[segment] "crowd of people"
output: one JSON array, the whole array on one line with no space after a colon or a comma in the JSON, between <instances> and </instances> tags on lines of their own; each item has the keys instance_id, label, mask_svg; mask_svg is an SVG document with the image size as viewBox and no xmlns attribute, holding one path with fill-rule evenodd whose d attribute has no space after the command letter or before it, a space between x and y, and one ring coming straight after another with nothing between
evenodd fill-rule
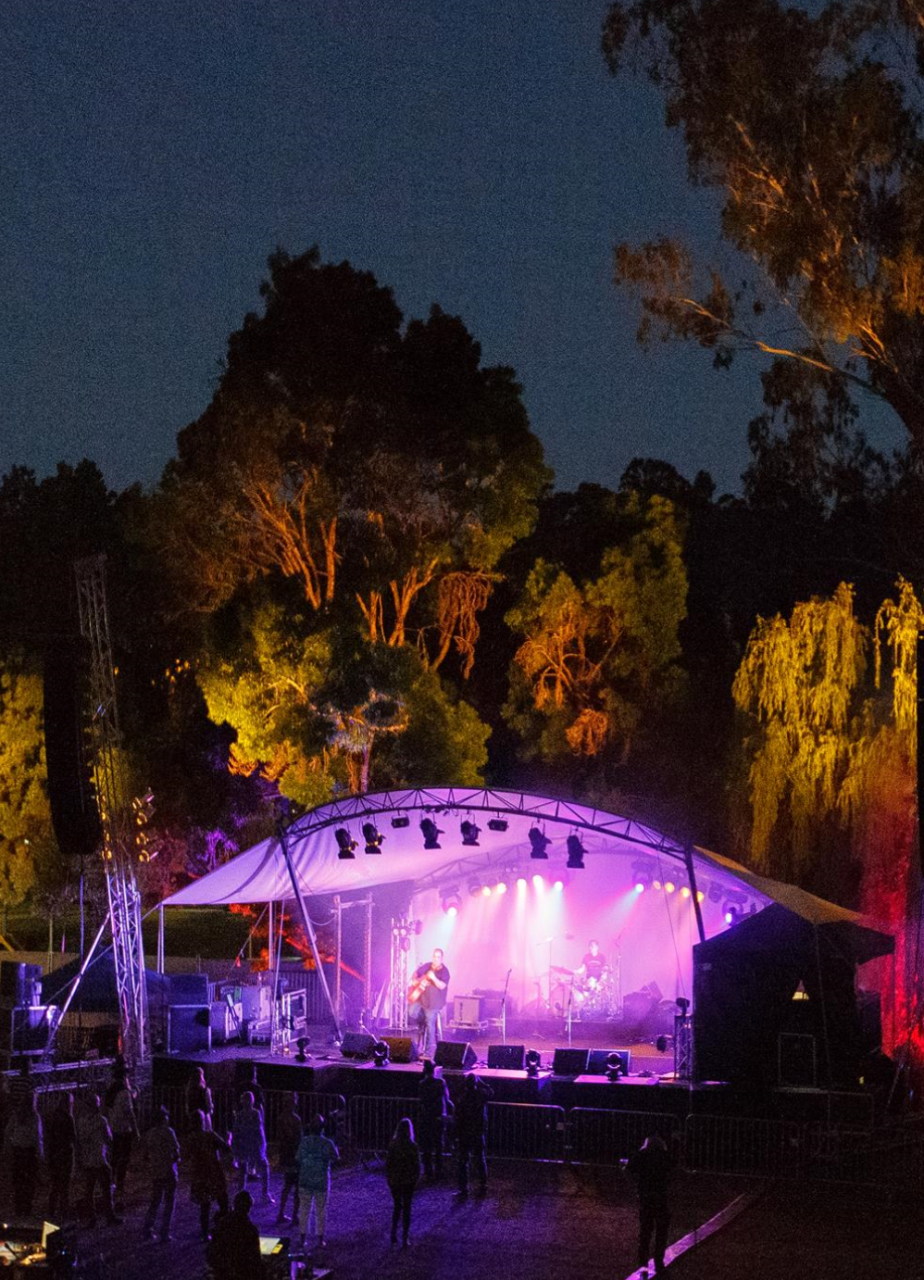
<instances>
[{"instance_id":1,"label":"crowd of people","mask_svg":"<svg viewBox=\"0 0 924 1280\"><path fill-rule=\"evenodd\" d=\"M150 1194L141 1232L146 1239L170 1240L181 1162L189 1174L190 1197L199 1210L199 1227L216 1280L230 1280L260 1274L259 1232L249 1217L254 1202L245 1185L249 1177L260 1180L264 1204L277 1204L271 1192L263 1092L254 1073L239 1098L227 1139L213 1129L213 1100L203 1070L198 1067L185 1088L183 1115L173 1117L164 1106L157 1109L142 1140L139 1132L133 1088L125 1067L117 1065L106 1094L86 1093L75 1108L73 1092L64 1089L42 1120L28 1081L12 1092L0 1076L0 1132L12 1183L13 1212L17 1219L29 1219L35 1208L42 1165L47 1177L47 1217L53 1221L69 1217L75 1179L80 1193L73 1210L87 1225L95 1225L99 1208L108 1224L123 1222L126 1177L137 1145L143 1152ZM490 1087L474 1073L468 1074L454 1106L445 1082L429 1059L424 1061L418 1096L417 1135L410 1117L401 1117L386 1153L385 1176L392 1199L391 1243L409 1245L415 1191L422 1180L442 1180L447 1129L452 1125L457 1159L457 1197L467 1198L472 1180L478 1196L487 1194L486 1132ZM297 1245L310 1249L325 1247L331 1170L341 1157L322 1115L303 1125L297 1092L286 1095L276 1121L279 1166L283 1179L276 1223L297 1225ZM668 1228L667 1187L670 1163L664 1143L652 1136L629 1164L640 1186L640 1258L644 1264L653 1235L656 1269L662 1269ZM237 1192L230 1202L226 1166L232 1171ZM285 1213L291 1195L291 1218Z\"/></svg>"}]
</instances>

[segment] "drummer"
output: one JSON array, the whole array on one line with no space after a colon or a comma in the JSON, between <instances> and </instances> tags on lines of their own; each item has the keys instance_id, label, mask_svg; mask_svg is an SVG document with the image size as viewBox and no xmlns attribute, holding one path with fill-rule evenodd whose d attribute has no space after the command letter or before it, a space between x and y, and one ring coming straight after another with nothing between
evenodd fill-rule
<instances>
[{"instance_id":1,"label":"drummer","mask_svg":"<svg viewBox=\"0 0 924 1280\"><path fill-rule=\"evenodd\" d=\"M588 950L582 960L581 964L575 972L575 976L579 979L581 985L595 987L601 982L607 970L606 956L600 951L599 942L595 939L590 939L588 943Z\"/></svg>"}]
</instances>

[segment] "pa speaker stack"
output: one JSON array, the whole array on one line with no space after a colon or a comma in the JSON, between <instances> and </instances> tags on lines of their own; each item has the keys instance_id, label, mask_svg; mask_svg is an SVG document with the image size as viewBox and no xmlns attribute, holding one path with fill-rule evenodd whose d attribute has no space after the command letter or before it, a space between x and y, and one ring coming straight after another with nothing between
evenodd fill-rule
<instances>
[{"instance_id":1,"label":"pa speaker stack","mask_svg":"<svg viewBox=\"0 0 924 1280\"><path fill-rule=\"evenodd\" d=\"M439 1041L437 1045L434 1060L435 1065L451 1070L469 1070L477 1061L477 1055L469 1043L449 1041Z\"/></svg>"}]
</instances>

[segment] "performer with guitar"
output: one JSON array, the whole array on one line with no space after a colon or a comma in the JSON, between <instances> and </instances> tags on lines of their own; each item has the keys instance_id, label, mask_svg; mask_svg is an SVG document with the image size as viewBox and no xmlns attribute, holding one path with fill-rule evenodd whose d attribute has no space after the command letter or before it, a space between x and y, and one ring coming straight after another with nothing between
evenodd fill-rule
<instances>
[{"instance_id":1,"label":"performer with guitar","mask_svg":"<svg viewBox=\"0 0 924 1280\"><path fill-rule=\"evenodd\" d=\"M447 1002L447 991L450 979L450 973L444 962L443 950L436 948L433 953L431 962L422 964L415 970L408 994L409 1005L418 1005L422 1012L422 1036L420 1051L422 1056L434 1053L442 1033L440 1015Z\"/></svg>"}]
</instances>

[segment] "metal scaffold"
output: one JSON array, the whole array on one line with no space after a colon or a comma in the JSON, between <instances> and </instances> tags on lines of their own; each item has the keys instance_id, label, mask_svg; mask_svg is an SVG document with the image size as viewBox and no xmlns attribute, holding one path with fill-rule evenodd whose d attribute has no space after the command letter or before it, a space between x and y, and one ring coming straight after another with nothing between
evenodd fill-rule
<instances>
[{"instance_id":1,"label":"metal scaffold","mask_svg":"<svg viewBox=\"0 0 924 1280\"><path fill-rule=\"evenodd\" d=\"M105 556L95 556L75 562L79 628L87 645L89 664L89 751L103 834L101 850L105 871L123 1052L126 1061L137 1069L148 1061L150 1050L140 896L134 868L138 852L135 830L135 814L126 781L116 693L116 673L111 644L107 601ZM90 960L86 957L82 973Z\"/></svg>"}]
</instances>

